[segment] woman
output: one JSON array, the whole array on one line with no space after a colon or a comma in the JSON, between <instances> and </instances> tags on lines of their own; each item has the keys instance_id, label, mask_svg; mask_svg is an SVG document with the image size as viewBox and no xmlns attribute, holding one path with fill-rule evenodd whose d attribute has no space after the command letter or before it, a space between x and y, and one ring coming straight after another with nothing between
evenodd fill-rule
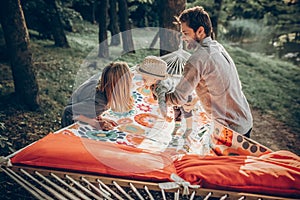
<instances>
[{"instance_id":1,"label":"woman","mask_svg":"<svg viewBox=\"0 0 300 200\"><path fill-rule=\"evenodd\" d=\"M128 65L124 62L113 62L104 68L100 80L99 79L99 75L95 75L78 87L71 96L69 103L64 109L61 123L62 127L68 126L76 121L82 121L98 129L109 130L113 129L116 123L110 120L99 117L102 113L110 108L115 112L127 112L133 108L133 99L131 96L132 76Z\"/></svg>"}]
</instances>

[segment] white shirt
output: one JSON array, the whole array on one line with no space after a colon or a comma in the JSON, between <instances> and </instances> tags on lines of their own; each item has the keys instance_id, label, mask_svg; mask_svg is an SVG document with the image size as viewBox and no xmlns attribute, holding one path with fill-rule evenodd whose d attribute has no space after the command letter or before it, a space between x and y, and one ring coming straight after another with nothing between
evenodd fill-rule
<instances>
[{"instance_id":1,"label":"white shirt","mask_svg":"<svg viewBox=\"0 0 300 200\"><path fill-rule=\"evenodd\" d=\"M211 37L207 37L202 42L200 46L190 58L184 68L184 73L180 82L173 93L167 94L167 100L171 101L174 104L182 105L187 101L187 97L195 88L195 90L206 113L213 119L239 133L244 134L252 128L253 122L251 111L246 98L244 95L235 64L223 46L216 41L211 39Z\"/></svg>"}]
</instances>

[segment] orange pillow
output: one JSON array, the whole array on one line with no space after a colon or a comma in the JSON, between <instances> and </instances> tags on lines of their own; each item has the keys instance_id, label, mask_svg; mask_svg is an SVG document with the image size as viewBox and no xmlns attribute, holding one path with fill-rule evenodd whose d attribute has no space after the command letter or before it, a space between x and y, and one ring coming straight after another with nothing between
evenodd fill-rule
<instances>
[{"instance_id":1,"label":"orange pillow","mask_svg":"<svg viewBox=\"0 0 300 200\"><path fill-rule=\"evenodd\" d=\"M177 170L177 174L190 183L200 185L205 188L237 191L275 195L279 196L300 197L300 157L288 151L278 151L257 157L251 156L207 156L203 157L195 155L186 155L181 159L174 162L174 164Z\"/></svg>"},{"instance_id":2,"label":"orange pillow","mask_svg":"<svg viewBox=\"0 0 300 200\"><path fill-rule=\"evenodd\" d=\"M15 155L10 161L14 164L18 164L52 168L89 173L97 173L95 174L114 176L141 180L156 181L169 181L170 173L176 173L173 163L168 154L159 152L149 152L136 148L124 145L92 140L71 135L61 134L54 134L50 133L48 135Z\"/></svg>"}]
</instances>

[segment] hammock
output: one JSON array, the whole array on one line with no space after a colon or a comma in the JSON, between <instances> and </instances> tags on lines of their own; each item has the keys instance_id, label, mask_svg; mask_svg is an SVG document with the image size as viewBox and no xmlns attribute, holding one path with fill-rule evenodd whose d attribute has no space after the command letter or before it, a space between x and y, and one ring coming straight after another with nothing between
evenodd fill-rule
<instances>
[{"instance_id":1,"label":"hammock","mask_svg":"<svg viewBox=\"0 0 300 200\"><path fill-rule=\"evenodd\" d=\"M175 76L181 76L183 72L184 66L186 63L186 62L191 55L191 54L183 49L183 42L181 39L180 43L179 48L178 50L165 55L161 56L161 60L162 59L166 62L168 66L167 70L168 74Z\"/></svg>"},{"instance_id":2,"label":"hammock","mask_svg":"<svg viewBox=\"0 0 300 200\"><path fill-rule=\"evenodd\" d=\"M157 102L153 98L150 90L143 86L142 78L136 74L133 79L134 85L133 96L135 100L135 108L126 114L115 113L110 110L104 112L102 116L117 121L119 125L114 130L108 131L95 130L89 125L79 122L73 124L48 135L13 154L6 157L5 162L0 162L2 171L27 190L38 199L200 199L208 199L212 198L225 199L300 199L300 157L288 151L273 151L261 144L243 136L215 122L210 121L202 110L200 103L195 106L193 113L193 130L188 141L178 135L172 137L170 134L174 127L174 121L163 121L158 112L159 108ZM178 133L183 133L185 126ZM172 115L172 109L167 111Z\"/></svg>"}]
</instances>

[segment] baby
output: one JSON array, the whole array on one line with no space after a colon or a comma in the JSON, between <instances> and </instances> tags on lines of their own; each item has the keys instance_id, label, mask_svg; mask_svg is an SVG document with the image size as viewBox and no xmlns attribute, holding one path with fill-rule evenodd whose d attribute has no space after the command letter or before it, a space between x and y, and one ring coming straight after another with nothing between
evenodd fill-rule
<instances>
[{"instance_id":1,"label":"baby","mask_svg":"<svg viewBox=\"0 0 300 200\"><path fill-rule=\"evenodd\" d=\"M173 120L167 114L167 107L166 103L165 94L174 91L177 84L179 83L180 79L179 77L173 77L168 75L167 70L167 63L160 58L155 56L147 56L140 65L137 66L136 71L141 74L144 82L145 86L150 87L154 97L154 99L158 100L159 108L161 113L164 118L168 121ZM185 139L189 136L192 131L192 109L190 109L190 106L173 106L174 111L175 127L173 131L172 135L176 135L177 131L181 126L181 122L182 114L185 118L186 122L186 129L183 136ZM192 101L192 97L193 96L189 95L187 104ZM189 108L184 110L184 107Z\"/></svg>"}]
</instances>

